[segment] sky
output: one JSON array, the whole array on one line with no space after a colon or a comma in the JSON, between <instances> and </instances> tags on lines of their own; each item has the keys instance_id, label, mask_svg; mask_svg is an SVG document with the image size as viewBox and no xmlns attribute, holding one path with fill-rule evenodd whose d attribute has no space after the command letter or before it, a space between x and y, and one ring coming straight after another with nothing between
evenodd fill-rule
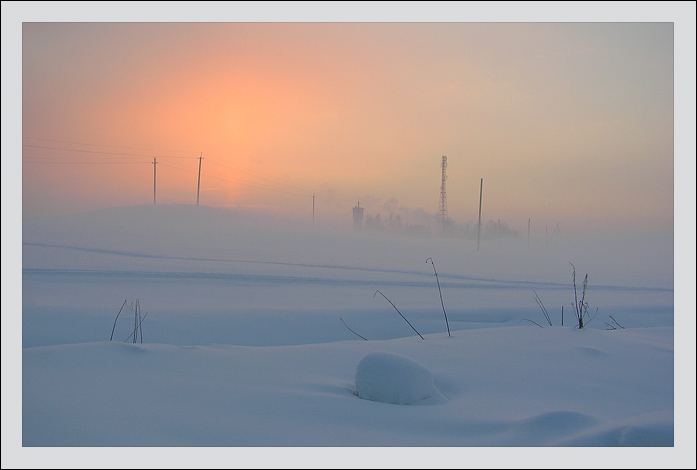
<instances>
[{"instance_id":1,"label":"sky","mask_svg":"<svg viewBox=\"0 0 697 470\"><path fill-rule=\"evenodd\" d=\"M441 206L443 156L447 157L445 190L447 214L457 224L477 223L481 189L483 221L499 220L524 233L530 221L534 234L559 226L563 233L638 233L653 236L673 236L675 191L675 13L669 8L652 12L650 3L637 15L595 15L599 20L570 22L562 13L555 22L529 8L519 21L509 15L498 22L493 11L476 12L487 21L470 21L478 16L441 5L439 21L418 13L419 2L405 15L359 13L337 22L338 14L281 17L231 8L200 22L181 5L172 13L114 14L98 1L89 15L70 7L52 16L24 13L21 26L21 152L22 218L41 217L123 205L156 204L199 204L279 214L349 227L352 207L359 202L368 215L399 216L408 224L432 224Z\"/></svg>"}]
</instances>

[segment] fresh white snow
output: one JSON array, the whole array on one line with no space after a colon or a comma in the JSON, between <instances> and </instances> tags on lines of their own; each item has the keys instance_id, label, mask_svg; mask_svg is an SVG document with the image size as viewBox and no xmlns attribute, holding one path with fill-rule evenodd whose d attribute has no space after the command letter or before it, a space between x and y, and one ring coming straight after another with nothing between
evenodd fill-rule
<instances>
[{"instance_id":1,"label":"fresh white snow","mask_svg":"<svg viewBox=\"0 0 697 470\"><path fill-rule=\"evenodd\" d=\"M524 240L491 240L477 253L475 241L432 238L393 238L299 227L266 225L237 213L197 206L135 206L23 223L21 311L3 311L3 335L6 315L22 315L22 348L16 376L21 398L13 409L21 426L21 450L13 466L54 466L45 457L61 451L84 451L62 462L69 466L135 465L204 466L337 466L540 467L641 465L682 466L684 439L694 437L694 407L676 408L676 379L687 377L694 390L694 370L676 369L672 260L666 247L653 239L584 251L583 243L547 247ZM573 326L570 260L580 279L589 272L588 301L595 319L582 331ZM436 265L452 335L448 335L430 258ZM137 319L136 299L143 319L136 344L130 337ZM549 326L533 297L536 292L548 310L553 324ZM373 295L379 289L424 338L419 337L384 298ZM225 451L223 460L200 460ZM295 452L314 449L312 456Z\"/></svg>"},{"instance_id":2,"label":"fresh white snow","mask_svg":"<svg viewBox=\"0 0 697 470\"><path fill-rule=\"evenodd\" d=\"M367 355L358 363L355 381L356 393L359 398L381 402L402 405L410 405L431 397L437 392L432 373L426 367L410 358L398 354L383 352L375 352Z\"/></svg>"}]
</instances>

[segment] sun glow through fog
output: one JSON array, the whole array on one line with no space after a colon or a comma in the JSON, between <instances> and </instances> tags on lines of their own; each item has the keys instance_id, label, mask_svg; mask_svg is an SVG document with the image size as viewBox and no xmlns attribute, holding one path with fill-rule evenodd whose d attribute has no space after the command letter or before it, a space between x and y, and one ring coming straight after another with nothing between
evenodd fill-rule
<instances>
[{"instance_id":1,"label":"sun glow through fog","mask_svg":"<svg viewBox=\"0 0 697 470\"><path fill-rule=\"evenodd\" d=\"M673 178L673 26L666 23L25 23L23 27L23 210L25 217L127 204L148 204L157 185L158 202L207 205L268 208L278 213L308 219L314 202L320 221L340 220L348 228L351 207L360 199L370 214L422 213L437 217L441 184L440 156L448 155L448 215L459 224L476 223L480 180L484 179L484 220L503 220L523 233L530 218L537 232L561 222L568 232L650 230L672 234ZM105 153L84 156L83 164L65 164L84 148ZM105 155L114 146L141 157ZM50 138L61 150L39 149ZM62 165L46 163L49 158L65 159ZM134 163L116 164L117 157ZM157 158L157 181L152 163Z\"/></svg>"}]
</instances>

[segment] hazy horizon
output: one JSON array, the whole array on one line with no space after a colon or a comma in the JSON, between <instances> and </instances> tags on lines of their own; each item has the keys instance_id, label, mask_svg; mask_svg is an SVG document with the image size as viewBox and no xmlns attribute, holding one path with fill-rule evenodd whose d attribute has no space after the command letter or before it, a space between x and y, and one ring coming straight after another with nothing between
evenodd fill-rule
<instances>
[{"instance_id":1,"label":"hazy horizon","mask_svg":"<svg viewBox=\"0 0 697 470\"><path fill-rule=\"evenodd\" d=\"M171 23L25 22L22 26L22 218L138 204L197 204L241 209L309 220L326 225L351 225L351 208L359 202L368 216L397 217L411 225L430 223L439 212L442 156L447 156L447 215L458 224L477 223L480 186L483 182L482 222L498 221L525 233L529 219L538 236L559 226L568 233L640 233L672 237L674 193L674 23L642 23L288 22Z\"/></svg>"},{"instance_id":2,"label":"hazy horizon","mask_svg":"<svg viewBox=\"0 0 697 470\"><path fill-rule=\"evenodd\" d=\"M694 22L685 27L679 7L647 3L620 10L514 4L505 17L492 5L438 8L417 2L403 5L399 12L336 7L326 10L280 9L271 21L253 7L203 8L139 9L151 22L105 6L90 5L80 9L46 7L39 13L7 2L4 7L4 155L22 154L22 159L3 158L5 214L19 208L21 220L136 205L197 204L345 231L352 229L351 211L358 202L366 217L437 232L441 197L441 158L447 156L447 215L460 232L476 230L481 183L482 187L482 226L499 224L518 236L544 239L557 233L568 239L668 239L694 232L694 143L693 134ZM22 113L21 123L8 118L10 108ZM14 11L24 21L7 25Z\"/></svg>"},{"instance_id":3,"label":"hazy horizon","mask_svg":"<svg viewBox=\"0 0 697 470\"><path fill-rule=\"evenodd\" d=\"M235 459L244 446L399 446L435 447L432 464L446 445L468 458L483 445L495 458L517 456L497 446L589 446L584 456L626 445L694 451L695 289L695 6L687 2L2 2L3 461L63 463L50 452L33 456L26 446L202 446L234 446ZM411 406L360 396L364 384L406 364L395 360L357 381L362 359L382 350L424 366L434 385ZM651 461L644 450L603 456L599 462ZM406 378L396 390L412 397L425 382ZM354 228L353 207L364 208L360 231ZM562 453L551 458L562 466L578 463ZM88 465L105 461L103 447ZM444 198L441 161L447 158ZM188 455L166 451L184 464ZM448 215L445 232L438 214Z\"/></svg>"}]
</instances>

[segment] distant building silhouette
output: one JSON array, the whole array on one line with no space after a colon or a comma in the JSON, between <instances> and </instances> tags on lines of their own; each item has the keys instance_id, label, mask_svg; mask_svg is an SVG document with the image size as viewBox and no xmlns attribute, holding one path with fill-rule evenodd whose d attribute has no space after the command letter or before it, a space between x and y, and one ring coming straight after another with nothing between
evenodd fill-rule
<instances>
[{"instance_id":1,"label":"distant building silhouette","mask_svg":"<svg viewBox=\"0 0 697 470\"><path fill-rule=\"evenodd\" d=\"M360 207L359 201L355 207L353 207L353 210L354 231L360 231L362 228L363 216L364 212L364 208Z\"/></svg>"}]
</instances>

